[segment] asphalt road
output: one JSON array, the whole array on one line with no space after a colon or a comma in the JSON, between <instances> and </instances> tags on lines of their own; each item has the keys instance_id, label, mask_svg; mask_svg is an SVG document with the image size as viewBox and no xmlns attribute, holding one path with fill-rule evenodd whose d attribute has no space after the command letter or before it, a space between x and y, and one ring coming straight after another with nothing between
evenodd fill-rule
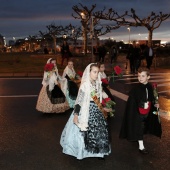
<instances>
[{"instance_id":1,"label":"asphalt road","mask_svg":"<svg viewBox=\"0 0 170 170\"><path fill-rule=\"evenodd\" d=\"M61 133L70 115L72 110L68 110L67 112L59 114L43 114L35 110L37 100L37 96L41 88L41 78L7 79L0 79L0 170L97 170L141 170L170 170L170 164L169 162L170 158L170 125L170 121L161 117L163 132L162 138L160 139L156 137L148 135L145 136L144 141L146 146L150 152L148 155L143 155L138 152L138 144L135 142L127 142L129 141L119 139L119 132L126 101L125 101L115 96L116 104L116 110L115 117L111 119L112 137L112 153L103 161L96 158L87 158L81 161L77 160L73 157L63 154L62 149L59 143ZM123 89L128 90L122 82L115 82L114 86L119 90Z\"/></svg>"}]
</instances>

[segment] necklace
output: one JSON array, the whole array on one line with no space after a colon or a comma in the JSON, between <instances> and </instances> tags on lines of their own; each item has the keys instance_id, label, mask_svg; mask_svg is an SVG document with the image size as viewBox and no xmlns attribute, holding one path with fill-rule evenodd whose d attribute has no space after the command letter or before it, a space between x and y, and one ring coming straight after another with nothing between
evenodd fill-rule
<instances>
[{"instance_id":1,"label":"necklace","mask_svg":"<svg viewBox=\"0 0 170 170\"><path fill-rule=\"evenodd\" d=\"M95 92L96 93L97 93L96 82L97 81L92 81L94 82L91 82L92 87Z\"/></svg>"}]
</instances>

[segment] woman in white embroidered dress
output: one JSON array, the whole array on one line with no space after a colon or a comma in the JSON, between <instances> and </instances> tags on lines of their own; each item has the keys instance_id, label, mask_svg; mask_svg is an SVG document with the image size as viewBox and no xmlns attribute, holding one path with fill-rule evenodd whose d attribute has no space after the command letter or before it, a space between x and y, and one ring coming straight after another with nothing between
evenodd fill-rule
<instances>
[{"instance_id":1,"label":"woman in white embroidered dress","mask_svg":"<svg viewBox=\"0 0 170 170\"><path fill-rule=\"evenodd\" d=\"M83 74L80 87L73 112L70 117L63 131L61 136L60 143L63 148L63 153L73 156L80 160L89 157L93 157L104 158L105 155L109 155L111 152L110 142L109 140L107 122L102 112L99 107L93 99L94 93L101 104L102 100L102 89L101 82L99 74L99 69L97 64L92 63L87 66ZM110 110L104 108L105 111L109 112Z\"/></svg>"},{"instance_id":2,"label":"woman in white embroidered dress","mask_svg":"<svg viewBox=\"0 0 170 170\"><path fill-rule=\"evenodd\" d=\"M61 86L62 90L64 93L66 97L69 104L70 108L74 108L75 102L78 92L78 86L74 81L77 77L75 70L74 71L73 61L68 61L68 65L66 67L63 72L62 78L65 80L61 81Z\"/></svg>"},{"instance_id":3,"label":"woman in white embroidered dress","mask_svg":"<svg viewBox=\"0 0 170 170\"><path fill-rule=\"evenodd\" d=\"M64 112L69 109L69 106L65 96L59 86L59 81L61 78L59 74L58 75L58 70L56 65L56 61L54 59L50 58L45 66L45 69L42 83L43 87L41 89L36 106L36 109L41 112L46 113L60 113Z\"/></svg>"}]
</instances>

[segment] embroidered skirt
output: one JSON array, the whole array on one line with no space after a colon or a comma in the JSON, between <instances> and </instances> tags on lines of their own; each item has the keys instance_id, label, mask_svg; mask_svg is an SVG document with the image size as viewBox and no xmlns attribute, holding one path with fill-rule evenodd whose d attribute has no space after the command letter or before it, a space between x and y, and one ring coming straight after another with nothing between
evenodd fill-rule
<instances>
[{"instance_id":1,"label":"embroidered skirt","mask_svg":"<svg viewBox=\"0 0 170 170\"><path fill-rule=\"evenodd\" d=\"M46 113L60 113L64 112L70 108L68 103L65 97L60 88L56 85L55 90L54 89L53 93L49 92L46 86L43 86L38 97L38 100L36 105L36 109L41 112Z\"/></svg>"},{"instance_id":2,"label":"embroidered skirt","mask_svg":"<svg viewBox=\"0 0 170 170\"><path fill-rule=\"evenodd\" d=\"M72 113L63 131L61 136L60 143L63 148L63 153L76 157L77 159L81 159L89 157L104 157L104 155L108 155L111 153L111 149L110 145L109 138L107 123L102 113L98 108L98 106L94 103L90 103L89 114L88 131L84 132L80 131L80 130L73 122L74 115Z\"/></svg>"}]
</instances>

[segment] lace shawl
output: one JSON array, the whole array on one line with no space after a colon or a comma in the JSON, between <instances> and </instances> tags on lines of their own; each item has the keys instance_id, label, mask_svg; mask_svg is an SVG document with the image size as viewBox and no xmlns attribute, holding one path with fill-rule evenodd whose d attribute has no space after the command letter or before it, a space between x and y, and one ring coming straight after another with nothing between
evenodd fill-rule
<instances>
[{"instance_id":1,"label":"lace shawl","mask_svg":"<svg viewBox=\"0 0 170 170\"><path fill-rule=\"evenodd\" d=\"M78 94L75 104L79 104L81 107L78 118L78 126L81 130L82 131L87 131L88 125L89 112L89 108L91 97L91 91L94 90L90 81L90 66L94 63L90 63L86 68L83 74L81 81L81 83ZM98 79L96 81L96 89L99 95L100 101L101 103L102 101L102 89L100 76L98 73Z\"/></svg>"},{"instance_id":2,"label":"lace shawl","mask_svg":"<svg viewBox=\"0 0 170 170\"><path fill-rule=\"evenodd\" d=\"M75 78L76 74L75 70L73 69L75 68L70 69L67 65L63 73L63 77L67 76L66 75L66 74L71 78L69 79Z\"/></svg>"},{"instance_id":3,"label":"lace shawl","mask_svg":"<svg viewBox=\"0 0 170 170\"><path fill-rule=\"evenodd\" d=\"M66 95L68 83L66 77L65 79L66 74L71 78L75 78L76 73L73 67L72 70L67 66L65 67L67 68L65 68L60 82L61 86L61 88L64 94Z\"/></svg>"},{"instance_id":4,"label":"lace shawl","mask_svg":"<svg viewBox=\"0 0 170 170\"><path fill-rule=\"evenodd\" d=\"M104 73L106 72L101 72L99 73L101 77L101 79L103 79L107 78L106 74Z\"/></svg>"},{"instance_id":5,"label":"lace shawl","mask_svg":"<svg viewBox=\"0 0 170 170\"><path fill-rule=\"evenodd\" d=\"M58 83L57 79L58 81L58 79L61 80L61 78L58 72L57 66L55 64L55 71L52 72L52 73L44 71L43 80L42 81L42 85L45 86L49 85L49 91L52 91L56 83L57 85ZM52 58L50 58L47 60L47 64L51 62Z\"/></svg>"}]
</instances>

